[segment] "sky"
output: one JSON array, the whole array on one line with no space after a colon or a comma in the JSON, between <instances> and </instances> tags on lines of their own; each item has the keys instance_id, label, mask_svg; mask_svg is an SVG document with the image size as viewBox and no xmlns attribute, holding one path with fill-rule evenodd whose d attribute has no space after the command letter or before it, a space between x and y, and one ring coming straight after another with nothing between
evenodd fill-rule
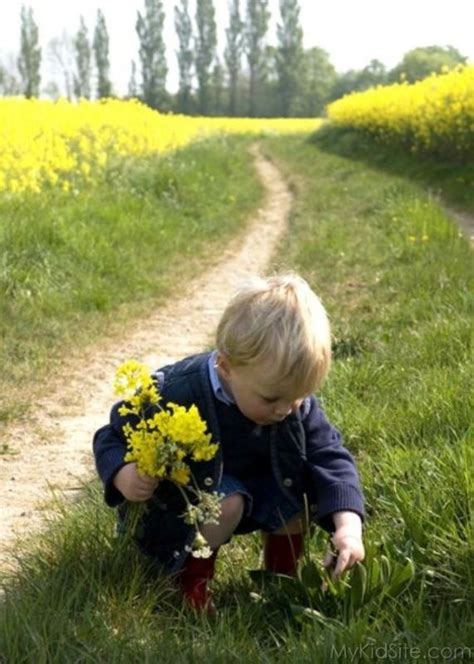
<instances>
[{"instance_id":1,"label":"sky","mask_svg":"<svg viewBox=\"0 0 474 664\"><path fill-rule=\"evenodd\" d=\"M474 0L299 0L305 47L319 46L327 51L333 64L339 72L364 68L374 57L392 69L408 50L420 46L437 45L441 46L452 45L474 63ZM64 30L73 36L78 30L80 14L84 16L91 36L95 27L98 7L104 12L110 39L111 78L117 94L125 94L131 71L131 59L138 60L138 41L135 29L137 11L143 11L145 0L0 0L0 62L12 65L18 52L20 37L20 13L22 4L30 6L39 29L40 43L43 49L42 84L55 76L47 63L46 48L51 38L60 37ZM177 0L164 0L166 18L164 31L169 71L166 85L171 92L177 89L177 72L176 61L177 39L174 27L174 10ZM214 0L218 25L219 51L223 51L228 20L228 0ZM276 43L275 26L279 17L278 0L268 0L273 19L268 35L269 43ZM189 0L194 17L195 0ZM245 6L245 0L241 0L241 6Z\"/></svg>"}]
</instances>

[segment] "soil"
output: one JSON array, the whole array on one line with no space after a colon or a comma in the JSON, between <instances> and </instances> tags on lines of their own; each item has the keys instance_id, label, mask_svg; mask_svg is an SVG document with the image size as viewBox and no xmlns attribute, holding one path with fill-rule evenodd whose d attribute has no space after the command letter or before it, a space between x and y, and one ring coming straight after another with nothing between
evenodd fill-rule
<instances>
[{"instance_id":1,"label":"soil","mask_svg":"<svg viewBox=\"0 0 474 664\"><path fill-rule=\"evenodd\" d=\"M456 210L449 208L448 213L452 216L459 226L462 233L469 239L471 246L474 246L474 214L469 213L464 211Z\"/></svg>"},{"instance_id":2,"label":"soil","mask_svg":"<svg viewBox=\"0 0 474 664\"><path fill-rule=\"evenodd\" d=\"M14 568L16 558L15 551L31 533L38 533L62 500L79 498L83 484L94 474L91 443L94 432L107 421L109 410L114 400L112 385L115 369L126 359L134 358L154 368L212 346L212 335L225 304L241 281L251 275L264 273L268 268L277 244L285 232L292 196L278 169L254 147L252 151L256 170L265 190L262 206L240 236L234 239L217 257L214 266L191 282L178 300L174 299L143 320L134 320L129 330L124 331L119 342L108 338L83 353L80 360L65 361L60 376L55 376L51 384L41 386L41 394L27 428L14 425L8 426L3 439L9 453L0 454L0 503L3 509L0 524L0 566L6 570Z\"/></svg>"}]
</instances>

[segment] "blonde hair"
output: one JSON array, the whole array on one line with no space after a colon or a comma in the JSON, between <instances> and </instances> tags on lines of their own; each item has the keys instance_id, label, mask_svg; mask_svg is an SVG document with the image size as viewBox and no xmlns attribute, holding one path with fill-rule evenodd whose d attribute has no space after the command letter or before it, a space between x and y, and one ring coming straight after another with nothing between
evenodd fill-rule
<instances>
[{"instance_id":1,"label":"blonde hair","mask_svg":"<svg viewBox=\"0 0 474 664\"><path fill-rule=\"evenodd\" d=\"M216 340L218 350L226 355L232 366L264 364L271 368L268 380L276 384L288 383L296 395L309 394L320 387L329 371L331 359L331 337L328 317L320 300L305 280L294 273L264 278L253 278L237 292L228 304L218 324Z\"/></svg>"}]
</instances>

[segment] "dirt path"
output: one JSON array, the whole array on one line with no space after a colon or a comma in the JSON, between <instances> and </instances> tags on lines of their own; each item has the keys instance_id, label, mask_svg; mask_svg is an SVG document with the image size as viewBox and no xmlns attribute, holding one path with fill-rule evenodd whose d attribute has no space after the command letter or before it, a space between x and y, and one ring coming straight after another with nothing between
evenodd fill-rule
<instances>
[{"instance_id":1,"label":"dirt path","mask_svg":"<svg viewBox=\"0 0 474 664\"><path fill-rule=\"evenodd\" d=\"M448 208L448 213L456 222L459 226L461 231L467 238L470 241L471 247L474 247L474 214L469 213L464 211L455 210L451 208Z\"/></svg>"},{"instance_id":2,"label":"dirt path","mask_svg":"<svg viewBox=\"0 0 474 664\"><path fill-rule=\"evenodd\" d=\"M53 496L74 496L83 481L94 473L91 449L93 432L105 422L114 399L111 388L115 368L126 359L135 358L155 368L167 362L204 349L212 340L212 333L223 307L239 281L249 274L262 273L269 264L273 252L285 229L291 202L291 195L279 171L254 148L255 167L266 191L263 205L243 236L235 239L219 257L219 261L213 268L191 283L179 301L173 300L144 321L135 321L128 332L124 333L120 344L110 340L85 352L80 365L70 366L54 382L57 387L44 386L44 397L35 406L35 414L28 429L9 427L4 440L16 454L0 455L0 564L9 568L13 561L12 552L16 541L20 542L24 533L39 529L54 503Z\"/></svg>"}]
</instances>

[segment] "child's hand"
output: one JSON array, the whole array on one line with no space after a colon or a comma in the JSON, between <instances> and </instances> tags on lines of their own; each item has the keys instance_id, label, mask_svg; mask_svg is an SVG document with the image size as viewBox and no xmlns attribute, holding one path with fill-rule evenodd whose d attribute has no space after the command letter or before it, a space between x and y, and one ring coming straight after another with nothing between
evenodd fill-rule
<instances>
[{"instance_id":1,"label":"child's hand","mask_svg":"<svg viewBox=\"0 0 474 664\"><path fill-rule=\"evenodd\" d=\"M158 484L158 479L139 474L136 463L128 463L117 472L113 481L114 486L119 490L126 499L132 502L140 502L145 501L151 498Z\"/></svg>"},{"instance_id":2,"label":"child's hand","mask_svg":"<svg viewBox=\"0 0 474 664\"><path fill-rule=\"evenodd\" d=\"M365 556L364 546L362 540L362 524L359 516L352 512L341 512L333 514L333 518L336 528L331 538L331 548L326 555L323 563L326 568L333 568L332 573L334 577L340 577L344 571L350 569L355 563L363 560Z\"/></svg>"},{"instance_id":3,"label":"child's hand","mask_svg":"<svg viewBox=\"0 0 474 664\"><path fill-rule=\"evenodd\" d=\"M349 534L345 534L336 532L332 538L332 546L326 555L324 561L325 568L333 568L332 573L334 577L340 577L344 571L350 569L355 563L364 559L365 553L362 541L359 537Z\"/></svg>"}]
</instances>

